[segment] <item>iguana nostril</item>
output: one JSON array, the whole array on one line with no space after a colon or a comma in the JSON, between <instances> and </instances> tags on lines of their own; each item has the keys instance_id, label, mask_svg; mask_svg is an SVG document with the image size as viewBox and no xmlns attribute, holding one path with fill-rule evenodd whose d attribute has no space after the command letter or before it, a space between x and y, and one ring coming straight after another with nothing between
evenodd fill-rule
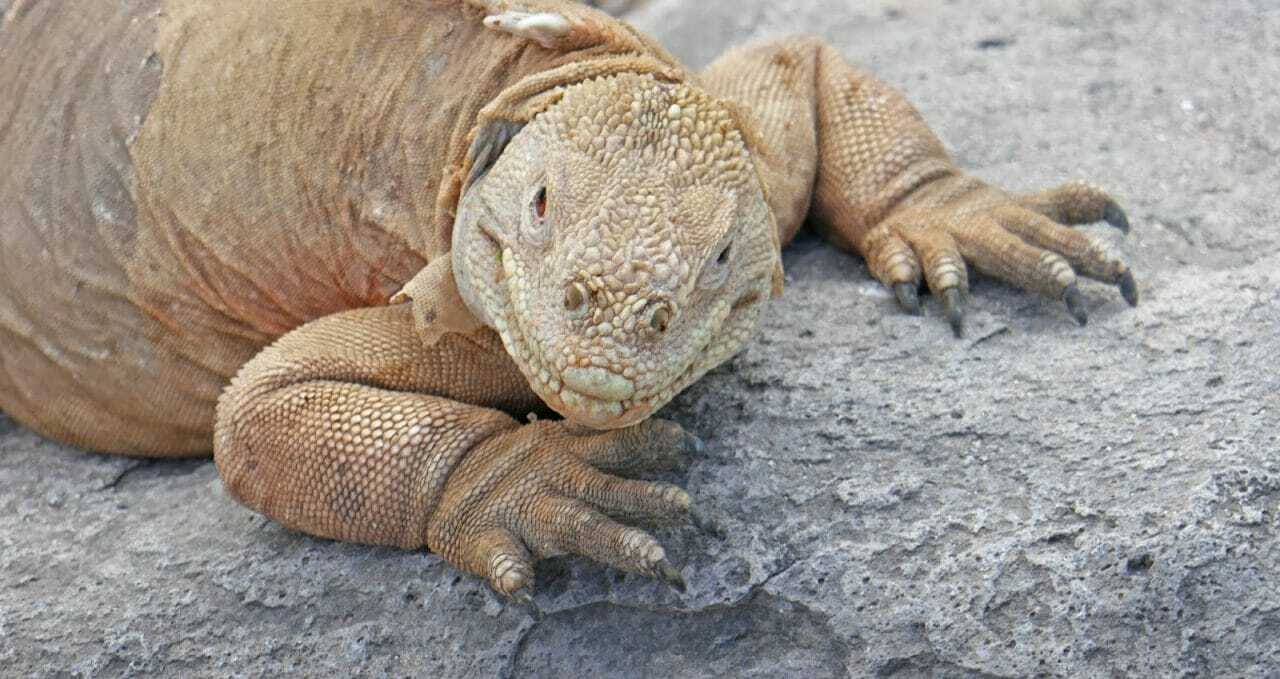
<instances>
[{"instance_id":1,"label":"iguana nostril","mask_svg":"<svg viewBox=\"0 0 1280 679\"><path fill-rule=\"evenodd\" d=\"M584 286L579 282L574 282L566 288L564 303L566 310L571 311L578 311L582 309L586 303L587 297L587 292Z\"/></svg>"},{"instance_id":2,"label":"iguana nostril","mask_svg":"<svg viewBox=\"0 0 1280 679\"><path fill-rule=\"evenodd\" d=\"M672 318L672 313L670 307L666 304L659 304L653 311L650 317L650 325L655 332L662 333L666 332L670 325Z\"/></svg>"}]
</instances>

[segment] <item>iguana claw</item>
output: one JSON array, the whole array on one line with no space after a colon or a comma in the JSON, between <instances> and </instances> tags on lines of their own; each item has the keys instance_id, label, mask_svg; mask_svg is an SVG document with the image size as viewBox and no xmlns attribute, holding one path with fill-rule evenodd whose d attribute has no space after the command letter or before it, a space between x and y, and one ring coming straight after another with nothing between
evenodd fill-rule
<instances>
[{"instance_id":1,"label":"iguana claw","mask_svg":"<svg viewBox=\"0 0 1280 679\"><path fill-rule=\"evenodd\" d=\"M685 432L685 448L687 453L700 455L705 452L706 446L701 438L691 433Z\"/></svg>"},{"instance_id":2,"label":"iguana claw","mask_svg":"<svg viewBox=\"0 0 1280 679\"><path fill-rule=\"evenodd\" d=\"M895 295L900 306L906 312L914 315L919 313L921 308L919 296L918 285L910 283L900 283L893 286Z\"/></svg>"},{"instance_id":3,"label":"iguana claw","mask_svg":"<svg viewBox=\"0 0 1280 679\"><path fill-rule=\"evenodd\" d=\"M964 312L962 301L962 294L958 288L949 288L943 292L942 298L944 313L951 327L956 338L963 338Z\"/></svg>"},{"instance_id":4,"label":"iguana claw","mask_svg":"<svg viewBox=\"0 0 1280 679\"><path fill-rule=\"evenodd\" d=\"M1130 232L1131 227L1126 213L1115 201L1108 201L1104 208L1104 221L1126 234Z\"/></svg>"},{"instance_id":5,"label":"iguana claw","mask_svg":"<svg viewBox=\"0 0 1280 679\"><path fill-rule=\"evenodd\" d=\"M694 527L703 532L718 538L724 537L726 533L720 525L695 508L691 508L688 513L688 517L690 522Z\"/></svg>"},{"instance_id":6,"label":"iguana claw","mask_svg":"<svg viewBox=\"0 0 1280 679\"><path fill-rule=\"evenodd\" d=\"M1065 290L1063 294L1063 298L1071 314L1081 326L1086 326L1088 322L1088 313L1083 300L1083 296L1080 292L1076 284L1071 284Z\"/></svg>"},{"instance_id":7,"label":"iguana claw","mask_svg":"<svg viewBox=\"0 0 1280 679\"><path fill-rule=\"evenodd\" d=\"M1122 296L1130 306L1137 306L1139 299L1139 294L1136 282L1132 272L1126 271L1121 275L1118 283Z\"/></svg>"},{"instance_id":8,"label":"iguana claw","mask_svg":"<svg viewBox=\"0 0 1280 679\"><path fill-rule=\"evenodd\" d=\"M527 588L515 591L508 596L514 602L523 606L534 606L535 604L531 594Z\"/></svg>"},{"instance_id":9,"label":"iguana claw","mask_svg":"<svg viewBox=\"0 0 1280 679\"><path fill-rule=\"evenodd\" d=\"M536 619L542 618L542 612L536 603L529 589L530 588L523 588L510 594L508 598L513 603L527 610Z\"/></svg>"},{"instance_id":10,"label":"iguana claw","mask_svg":"<svg viewBox=\"0 0 1280 679\"><path fill-rule=\"evenodd\" d=\"M681 593L687 592L687 585L681 574L669 561L664 558L654 566L656 576Z\"/></svg>"}]
</instances>

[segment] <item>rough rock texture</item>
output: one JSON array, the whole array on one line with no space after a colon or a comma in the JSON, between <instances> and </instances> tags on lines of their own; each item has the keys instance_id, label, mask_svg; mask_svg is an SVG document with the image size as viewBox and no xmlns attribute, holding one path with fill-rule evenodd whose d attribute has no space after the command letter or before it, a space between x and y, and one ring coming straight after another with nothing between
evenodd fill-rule
<instances>
[{"instance_id":1,"label":"rough rock texture","mask_svg":"<svg viewBox=\"0 0 1280 679\"><path fill-rule=\"evenodd\" d=\"M598 676L1278 676L1280 665L1280 214L1280 113L1275 75L1280 71L1280 13L1271 2L928 0L740 0L699 3L649 0L630 15L696 65L744 37L816 31L908 93L965 165L987 179L1019 189L1090 176L1122 195L1136 224L1125 246L1142 278L1143 305L1133 312L1112 291L1089 287L1092 323L1077 329L1060 306L978 280L968 338L955 342L933 306L928 317L904 317L857 261L807 239L787 253L790 287L752 348L684 394L666 413L708 438L708 452L670 480L684 484L724 532L669 529L659 533L691 582L688 595L574 560L545 563L539 571L539 620L429 555L325 542L289 532L233 503L209 462L144 462L82 454L0 421L0 675L257 675Z\"/></svg>"}]
</instances>

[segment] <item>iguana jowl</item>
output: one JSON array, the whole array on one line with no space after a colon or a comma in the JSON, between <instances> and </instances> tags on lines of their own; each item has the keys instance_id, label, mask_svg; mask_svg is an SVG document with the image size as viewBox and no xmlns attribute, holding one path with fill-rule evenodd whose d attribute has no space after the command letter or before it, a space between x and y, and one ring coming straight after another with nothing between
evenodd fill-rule
<instances>
[{"instance_id":1,"label":"iguana jowl","mask_svg":"<svg viewBox=\"0 0 1280 679\"><path fill-rule=\"evenodd\" d=\"M509 595L529 587L535 558L572 552L627 570L680 580L654 538L622 521L678 521L687 516L691 500L680 488L621 476L669 465L697 443L676 425L649 418L679 391L744 346L782 282L779 252L807 219L838 245L859 253L905 308L916 312L923 281L959 331L969 265L1025 289L1060 298L1084 322L1077 274L1117 285L1136 304L1134 277L1104 241L1063 225L1104 220L1127 229L1125 215L1104 192L1080 182L1025 196L1007 193L961 173L907 101L815 38L784 39L733 50L700 74L690 73L651 40L603 13L559 0L431 0L15 2L5 16L0 46L0 408L40 433L99 451L158 456L213 454L228 488L239 500L288 526L328 538L431 549ZM518 421L547 405L568 420Z\"/></svg>"}]
</instances>

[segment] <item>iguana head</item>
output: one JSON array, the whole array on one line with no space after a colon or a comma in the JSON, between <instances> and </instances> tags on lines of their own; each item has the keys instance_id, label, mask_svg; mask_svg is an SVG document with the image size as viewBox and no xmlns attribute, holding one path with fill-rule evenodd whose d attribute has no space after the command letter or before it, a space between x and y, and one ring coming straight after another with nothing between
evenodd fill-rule
<instances>
[{"instance_id":1,"label":"iguana head","mask_svg":"<svg viewBox=\"0 0 1280 679\"><path fill-rule=\"evenodd\" d=\"M756 329L780 270L775 224L737 119L726 106L691 85L664 83L646 75L619 75L568 86L562 99L511 136L505 148L465 190L454 226L453 264L458 287L472 312L497 331L537 395L571 421L597 428L617 428L645 419L706 372L741 350Z\"/></svg>"}]
</instances>

